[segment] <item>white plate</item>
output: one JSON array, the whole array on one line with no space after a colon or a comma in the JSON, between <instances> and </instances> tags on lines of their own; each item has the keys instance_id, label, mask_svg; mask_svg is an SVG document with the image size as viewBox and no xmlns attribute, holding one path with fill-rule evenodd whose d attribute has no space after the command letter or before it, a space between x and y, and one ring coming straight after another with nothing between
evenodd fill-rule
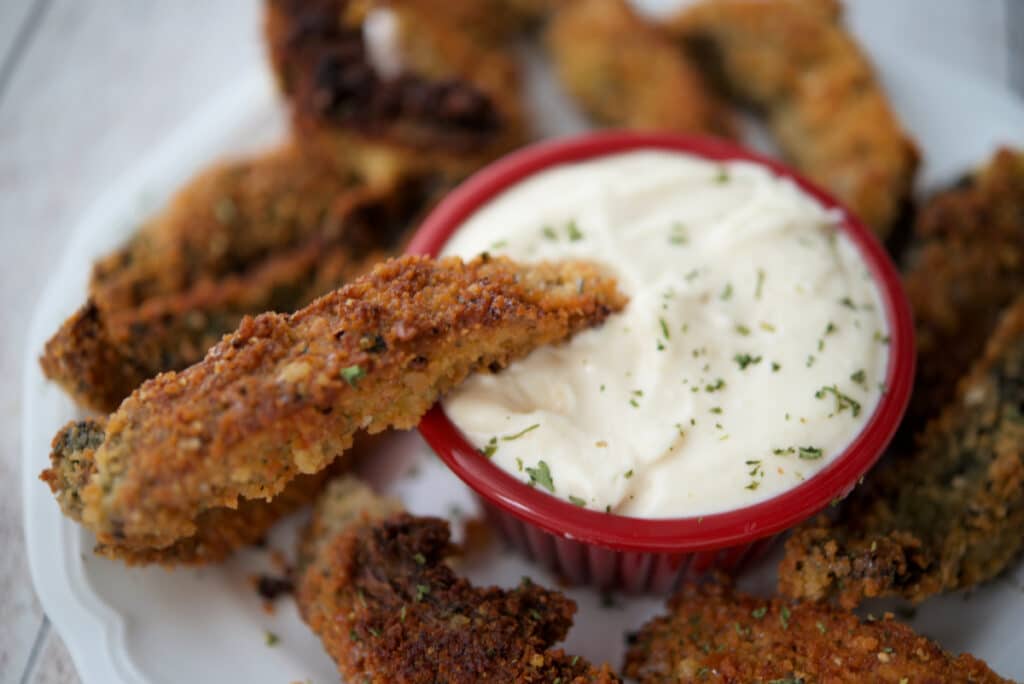
<instances>
[{"instance_id":1,"label":"white plate","mask_svg":"<svg viewBox=\"0 0 1024 684\"><path fill-rule=\"evenodd\" d=\"M37 475L46 466L50 440L61 425L80 415L68 398L43 378L36 359L46 339L83 300L91 260L120 243L187 178L212 159L267 143L281 136L281 118L269 77L261 69L239 83L164 144L147 162L113 187L81 221L38 307L31 327L24 373L23 478L26 536L33 580L43 606L66 643L85 684L247 681L272 683L337 681L336 670L313 635L301 624L290 600L281 600L275 614L267 615L247 579L253 573L271 569L268 551L246 551L222 567L168 571L159 568L131 569L91 555L92 538L63 516ZM987 158L998 144L1024 145L1024 104L1003 88L884 46L873 45L873 54L897 109L926 154L919 187L935 189ZM941 597L921 606L911 624L953 651L970 651L984 658L1003 675L1024 678L1024 566L970 594ZM466 488L433 457L415 433L396 435L392 451L375 463L371 477L402 497L411 511L460 518L477 510ZM618 599L609 607L591 590L568 591L581 607L566 649L598 662L621 663L624 633L637 628L662 606L662 599ZM526 573L552 587L555 579L495 544L495 550L463 568L474 581L512 586ZM530 94L553 134L579 129L581 121L568 110L548 76L534 67ZM743 579L749 589L771 591L775 564L769 561ZM299 519L280 524L268 546L290 551ZM265 644L266 629L281 637L273 648Z\"/></svg>"}]
</instances>

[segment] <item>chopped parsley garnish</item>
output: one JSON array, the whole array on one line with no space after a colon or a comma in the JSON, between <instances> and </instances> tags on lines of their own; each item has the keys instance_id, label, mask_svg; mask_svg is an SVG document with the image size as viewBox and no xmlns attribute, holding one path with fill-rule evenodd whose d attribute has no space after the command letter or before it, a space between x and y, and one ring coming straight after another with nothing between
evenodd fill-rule
<instances>
[{"instance_id":1,"label":"chopped parsley garnish","mask_svg":"<svg viewBox=\"0 0 1024 684\"><path fill-rule=\"evenodd\" d=\"M721 378L717 378L713 384L706 384L705 390L710 393L721 390L726 386L725 380Z\"/></svg>"},{"instance_id":2,"label":"chopped parsley garnish","mask_svg":"<svg viewBox=\"0 0 1024 684\"><path fill-rule=\"evenodd\" d=\"M818 629L820 633L824 634L828 631L827 630L825 626L822 622L818 621L819 622L816 622L817 629Z\"/></svg>"},{"instance_id":3,"label":"chopped parsley garnish","mask_svg":"<svg viewBox=\"0 0 1024 684\"><path fill-rule=\"evenodd\" d=\"M725 287L720 295L720 299L724 301L731 299L733 292L733 287L731 283L727 283Z\"/></svg>"},{"instance_id":4,"label":"chopped parsley garnish","mask_svg":"<svg viewBox=\"0 0 1024 684\"><path fill-rule=\"evenodd\" d=\"M421 553L415 553L414 556L414 561L419 565L425 565L426 561L425 556Z\"/></svg>"},{"instance_id":5,"label":"chopped parsley garnish","mask_svg":"<svg viewBox=\"0 0 1024 684\"><path fill-rule=\"evenodd\" d=\"M523 459L516 457L517 471L522 472L524 468L524 464L522 460Z\"/></svg>"},{"instance_id":6,"label":"chopped parsley garnish","mask_svg":"<svg viewBox=\"0 0 1024 684\"><path fill-rule=\"evenodd\" d=\"M836 404L836 412L840 413L848 409L851 411L853 417L859 417L861 410L861 404L857 401L837 389L836 385L823 387L814 394L817 399L824 399L826 395L830 393L834 395Z\"/></svg>"},{"instance_id":7,"label":"chopped parsley garnish","mask_svg":"<svg viewBox=\"0 0 1024 684\"><path fill-rule=\"evenodd\" d=\"M573 220L568 223L567 227L567 231L570 242L575 242L583 239L584 235L580 230L576 222Z\"/></svg>"},{"instance_id":8,"label":"chopped parsley garnish","mask_svg":"<svg viewBox=\"0 0 1024 684\"><path fill-rule=\"evenodd\" d=\"M847 296L839 300L840 304L852 310L856 310L857 308L855 304L851 298Z\"/></svg>"},{"instance_id":9,"label":"chopped parsley garnish","mask_svg":"<svg viewBox=\"0 0 1024 684\"><path fill-rule=\"evenodd\" d=\"M860 369L851 375L850 378L852 381L866 388L866 374L864 370Z\"/></svg>"},{"instance_id":10,"label":"chopped parsley garnish","mask_svg":"<svg viewBox=\"0 0 1024 684\"><path fill-rule=\"evenodd\" d=\"M666 340L670 340L670 334L668 326L664 318L659 318L659 321L662 332Z\"/></svg>"},{"instance_id":11,"label":"chopped parsley garnish","mask_svg":"<svg viewBox=\"0 0 1024 684\"><path fill-rule=\"evenodd\" d=\"M759 325L760 328L765 331L774 333L776 330L775 326L767 322L761 322Z\"/></svg>"},{"instance_id":12,"label":"chopped parsley garnish","mask_svg":"<svg viewBox=\"0 0 1024 684\"><path fill-rule=\"evenodd\" d=\"M497 437L492 437L483 448L479 449L480 453L488 458L492 458L496 452L498 448L497 441Z\"/></svg>"},{"instance_id":13,"label":"chopped parsley garnish","mask_svg":"<svg viewBox=\"0 0 1024 684\"><path fill-rule=\"evenodd\" d=\"M677 222L672 225L669 240L670 244L677 244L675 245L685 244L688 242L688 238L686 234L686 230L684 225Z\"/></svg>"},{"instance_id":14,"label":"chopped parsley garnish","mask_svg":"<svg viewBox=\"0 0 1024 684\"><path fill-rule=\"evenodd\" d=\"M356 387L358 381L366 375L366 371L359 365L353 365L341 369L340 373L342 378L352 387Z\"/></svg>"},{"instance_id":15,"label":"chopped parsley garnish","mask_svg":"<svg viewBox=\"0 0 1024 684\"><path fill-rule=\"evenodd\" d=\"M269 630L265 630L265 644L270 647L272 647L279 643L280 639L277 634Z\"/></svg>"},{"instance_id":16,"label":"chopped parsley garnish","mask_svg":"<svg viewBox=\"0 0 1024 684\"><path fill-rule=\"evenodd\" d=\"M767 607L763 606L753 610L751 613L752 617L759 620L765 616L767 612Z\"/></svg>"},{"instance_id":17,"label":"chopped parsley garnish","mask_svg":"<svg viewBox=\"0 0 1024 684\"><path fill-rule=\"evenodd\" d=\"M581 507L585 507L586 503L584 499L577 497L573 495L569 495L568 498L571 503L577 506Z\"/></svg>"},{"instance_id":18,"label":"chopped parsley garnish","mask_svg":"<svg viewBox=\"0 0 1024 684\"><path fill-rule=\"evenodd\" d=\"M639 404L634 397L629 400L630 405L634 407L635 408L639 408Z\"/></svg>"},{"instance_id":19,"label":"chopped parsley garnish","mask_svg":"<svg viewBox=\"0 0 1024 684\"><path fill-rule=\"evenodd\" d=\"M725 167L721 167L718 172L714 180L718 184L724 184L729 182L730 178L728 171Z\"/></svg>"},{"instance_id":20,"label":"chopped parsley garnish","mask_svg":"<svg viewBox=\"0 0 1024 684\"><path fill-rule=\"evenodd\" d=\"M557 241L557 234L554 228L548 225L542 228L542 233L545 238L552 241Z\"/></svg>"},{"instance_id":21,"label":"chopped parsley garnish","mask_svg":"<svg viewBox=\"0 0 1024 684\"><path fill-rule=\"evenodd\" d=\"M734 356L734 360L739 366L741 370L745 370L748 366L759 364L762 360L762 356L752 356L749 354L745 353L743 354L738 354Z\"/></svg>"},{"instance_id":22,"label":"chopped parsley garnish","mask_svg":"<svg viewBox=\"0 0 1024 684\"><path fill-rule=\"evenodd\" d=\"M830 321L827 325L823 335L827 336L833 334L838 330L837 326L832 322Z\"/></svg>"},{"instance_id":23,"label":"chopped parsley garnish","mask_svg":"<svg viewBox=\"0 0 1024 684\"><path fill-rule=\"evenodd\" d=\"M500 240L492 243L491 248L494 249L500 249L507 246L508 242L505 240Z\"/></svg>"},{"instance_id":24,"label":"chopped parsley garnish","mask_svg":"<svg viewBox=\"0 0 1024 684\"><path fill-rule=\"evenodd\" d=\"M687 281L691 281L698 277L699 273L699 269L693 269L684 276Z\"/></svg>"},{"instance_id":25,"label":"chopped parsley garnish","mask_svg":"<svg viewBox=\"0 0 1024 684\"><path fill-rule=\"evenodd\" d=\"M631 470L626 471L624 475L625 480L626 479L630 479L633 475L634 473L633 469L629 469Z\"/></svg>"},{"instance_id":26,"label":"chopped parsley garnish","mask_svg":"<svg viewBox=\"0 0 1024 684\"><path fill-rule=\"evenodd\" d=\"M764 269L758 269L757 274L757 282L755 290L755 299L760 300L762 296L764 283L766 276Z\"/></svg>"},{"instance_id":27,"label":"chopped parsley garnish","mask_svg":"<svg viewBox=\"0 0 1024 684\"><path fill-rule=\"evenodd\" d=\"M890 336L884 335L880 332L876 331L874 335L874 340L883 344L888 345L890 341Z\"/></svg>"},{"instance_id":28,"label":"chopped parsley garnish","mask_svg":"<svg viewBox=\"0 0 1024 684\"><path fill-rule=\"evenodd\" d=\"M772 368L772 372L778 372L781 368L781 364L780 364L776 362L772 362L771 366Z\"/></svg>"},{"instance_id":29,"label":"chopped parsley garnish","mask_svg":"<svg viewBox=\"0 0 1024 684\"><path fill-rule=\"evenodd\" d=\"M539 485L543 487L553 494L555 492L555 488L548 464L544 461L540 460L535 468L528 467L525 469L530 478L531 483Z\"/></svg>"},{"instance_id":30,"label":"chopped parsley garnish","mask_svg":"<svg viewBox=\"0 0 1024 684\"><path fill-rule=\"evenodd\" d=\"M750 491L756 490L759 486L759 481L754 480L749 483L749 484L745 486L745 489L752 490Z\"/></svg>"},{"instance_id":31,"label":"chopped parsley garnish","mask_svg":"<svg viewBox=\"0 0 1024 684\"><path fill-rule=\"evenodd\" d=\"M710 410L711 413L716 414L722 414L722 411L723 412L721 407L712 407Z\"/></svg>"},{"instance_id":32,"label":"chopped parsley garnish","mask_svg":"<svg viewBox=\"0 0 1024 684\"><path fill-rule=\"evenodd\" d=\"M430 589L429 585L423 584L416 584L416 600L417 602L421 601L424 597L430 593Z\"/></svg>"},{"instance_id":33,"label":"chopped parsley garnish","mask_svg":"<svg viewBox=\"0 0 1024 684\"><path fill-rule=\"evenodd\" d=\"M806 367L809 368L813 366L815 362L816 358L814 355L809 355L806 362Z\"/></svg>"},{"instance_id":34,"label":"chopped parsley garnish","mask_svg":"<svg viewBox=\"0 0 1024 684\"><path fill-rule=\"evenodd\" d=\"M511 435L502 436L501 439L503 441L512 441L518 439L522 437L528 433L540 427L540 423L534 424L525 428L519 432Z\"/></svg>"},{"instance_id":35,"label":"chopped parsley garnish","mask_svg":"<svg viewBox=\"0 0 1024 684\"><path fill-rule=\"evenodd\" d=\"M811 447L799 447L798 452L799 458L806 460L816 460L821 458L824 454L823 449L818 447Z\"/></svg>"},{"instance_id":36,"label":"chopped parsley garnish","mask_svg":"<svg viewBox=\"0 0 1024 684\"><path fill-rule=\"evenodd\" d=\"M780 621L784 629L788 629L790 616L791 615L788 606L783 605L780 612Z\"/></svg>"},{"instance_id":37,"label":"chopped parsley garnish","mask_svg":"<svg viewBox=\"0 0 1024 684\"><path fill-rule=\"evenodd\" d=\"M750 328L745 325L741 324L737 324L735 327L736 332L744 336L750 336L751 332Z\"/></svg>"}]
</instances>

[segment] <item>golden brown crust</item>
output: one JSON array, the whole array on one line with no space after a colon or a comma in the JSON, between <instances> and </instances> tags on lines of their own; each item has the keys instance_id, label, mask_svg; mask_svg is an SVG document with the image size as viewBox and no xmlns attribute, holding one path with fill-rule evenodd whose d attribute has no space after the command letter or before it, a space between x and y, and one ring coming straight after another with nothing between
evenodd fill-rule
<instances>
[{"instance_id":1,"label":"golden brown crust","mask_svg":"<svg viewBox=\"0 0 1024 684\"><path fill-rule=\"evenodd\" d=\"M913 453L883 462L843 506L841 518L833 523L823 519L799 529L787 542L786 555L779 569L779 590L789 596L816 600L834 598L847 607L874 596L900 595L916 603L936 593L969 587L995 577L1015 559L1024 545L1024 429L1024 298L1020 298L1004 316L984 355L961 384L956 399L929 425Z\"/></svg>"},{"instance_id":2,"label":"golden brown crust","mask_svg":"<svg viewBox=\"0 0 1024 684\"><path fill-rule=\"evenodd\" d=\"M624 0L577 0L564 4L547 26L546 44L557 74L563 86L585 112L602 125L620 127L718 135L733 137L736 133L732 114L680 49L656 27L639 17Z\"/></svg>"},{"instance_id":3,"label":"golden brown crust","mask_svg":"<svg viewBox=\"0 0 1024 684\"><path fill-rule=\"evenodd\" d=\"M96 533L100 543L147 549L164 547L196 533L196 518L208 508L236 506L238 499L273 498L295 475L320 471L349 446L356 431L379 432L390 427L411 428L438 397L473 371L502 366L539 346L564 340L579 330L598 323L625 304L614 283L595 267L579 263L523 265L485 256L467 264L453 258L435 261L422 257L406 257L381 264L373 272L292 315L268 314L244 319L240 329L215 346L203 361L180 373L168 372L144 383L106 420L104 441L95 451L96 472L82 492L82 522Z\"/></svg>"},{"instance_id":4,"label":"golden brown crust","mask_svg":"<svg viewBox=\"0 0 1024 684\"><path fill-rule=\"evenodd\" d=\"M300 138L309 139L325 155L351 164L372 183L389 183L413 169L435 173L450 178L463 177L491 159L521 143L525 137L518 68L506 52L482 44L470 33L451 22L450 11L436 9L438 4L412 0L268 0L265 29L272 64L291 109L294 128ZM386 9L396 20L397 73L382 72L366 42L362 25L370 11Z\"/></svg>"},{"instance_id":5,"label":"golden brown crust","mask_svg":"<svg viewBox=\"0 0 1024 684\"><path fill-rule=\"evenodd\" d=\"M398 249L413 219L425 202L426 190L412 181L392 191L380 191L354 185L347 175L289 145L256 158L218 165L196 177L124 247L97 262L90 288L90 300L47 343L41 362L46 376L62 385L79 402L99 411L111 411L142 381L162 371L180 369L197 362L220 337L237 327L243 315L269 310L291 311L357 276Z\"/></svg>"},{"instance_id":6,"label":"golden brown crust","mask_svg":"<svg viewBox=\"0 0 1024 684\"><path fill-rule=\"evenodd\" d=\"M333 483L322 498L304 538L300 555L314 554L311 564L300 575L296 597L304 620L319 635L345 681L397 684L472 683L488 681L573 684L618 682L606 667L596 669L584 660L549 648L564 637L571 625L575 604L565 597L525 580L517 589L477 588L455 575L444 561L454 552L446 521L395 513L396 503L374 497L364 486L351 482Z\"/></svg>"},{"instance_id":7,"label":"golden brown crust","mask_svg":"<svg viewBox=\"0 0 1024 684\"><path fill-rule=\"evenodd\" d=\"M955 395L956 385L983 350L1005 307L1024 289L1024 152L1002 148L966 184L941 193L930 200L916 219L904 282L916 319L918 366L916 385L907 419L916 429L933 416Z\"/></svg>"},{"instance_id":8,"label":"golden brown crust","mask_svg":"<svg viewBox=\"0 0 1024 684\"><path fill-rule=\"evenodd\" d=\"M626 656L624 674L643 684L670 684L688 682L744 683L749 682L826 682L830 683L888 682L892 684L911 682L967 682L1000 684L1010 682L993 673L983 662L969 655L951 656L936 644L886 615L882 620L862 620L852 613L814 604L790 603L780 599L765 600L736 592L729 586L709 584L703 586L687 585L669 601L669 615L656 618L641 628Z\"/></svg>"},{"instance_id":9,"label":"golden brown crust","mask_svg":"<svg viewBox=\"0 0 1024 684\"><path fill-rule=\"evenodd\" d=\"M667 23L669 30L686 39L692 49L720 75L731 94L763 111L783 151L800 171L832 192L879 235L884 237L905 211L918 163L918 152L894 114L870 64L855 40L842 28L837 4L832 0L702 0Z\"/></svg>"}]
</instances>

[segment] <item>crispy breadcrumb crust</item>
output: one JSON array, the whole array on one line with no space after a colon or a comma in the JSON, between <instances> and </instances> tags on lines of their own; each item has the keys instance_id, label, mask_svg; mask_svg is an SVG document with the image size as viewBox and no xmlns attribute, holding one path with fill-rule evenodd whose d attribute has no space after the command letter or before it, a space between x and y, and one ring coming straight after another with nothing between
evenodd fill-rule
<instances>
[{"instance_id":1,"label":"crispy breadcrumb crust","mask_svg":"<svg viewBox=\"0 0 1024 684\"><path fill-rule=\"evenodd\" d=\"M197 533L162 549L135 548L108 544L97 544L95 553L133 565L160 564L168 567L180 565L202 565L222 561L238 549L261 541L277 521L314 500L326 480L339 469L333 467L312 475L301 475L287 485L281 493L270 501L258 500L242 500L236 508L215 508L206 511L196 519ZM103 441L105 434L101 423L94 421L78 421L67 424L53 441L51 458L52 466L40 476L51 488L66 515L80 522L83 506L81 491L88 483L95 470L94 451ZM355 449L367 448L367 438L359 438Z\"/></svg>"},{"instance_id":2,"label":"crispy breadcrumb crust","mask_svg":"<svg viewBox=\"0 0 1024 684\"><path fill-rule=\"evenodd\" d=\"M648 622L635 637L626 657L624 674L643 684L670 684L688 682L748 683L753 682L797 683L886 682L893 684L933 682L1009 683L972 655L953 656L888 615L879 620L863 620L852 613L823 605L792 603L779 599L766 600L735 592L729 586L711 583L701 586L687 585L668 602L669 614Z\"/></svg>"},{"instance_id":3,"label":"crispy breadcrumb crust","mask_svg":"<svg viewBox=\"0 0 1024 684\"><path fill-rule=\"evenodd\" d=\"M981 354L1003 311L1024 288L1024 151L1001 148L968 182L938 195L925 204L915 223L904 283L916 320L918 355L917 379L908 414L908 423L918 429L954 397L957 383Z\"/></svg>"},{"instance_id":4,"label":"crispy breadcrumb crust","mask_svg":"<svg viewBox=\"0 0 1024 684\"><path fill-rule=\"evenodd\" d=\"M238 331L225 337L199 363L179 373L168 372L144 383L106 420L104 441L94 450L95 472L82 490L82 523L96 533L99 543L145 549L163 548L196 533L196 518L210 508L237 506L239 499L272 499L298 474L319 472L350 446L355 432L413 427L438 397L474 371L499 368L541 345L563 341L576 332L599 323L626 303L613 282L599 267L577 262L523 266L485 255L467 264L456 258L403 257L381 264L366 276L291 315L267 314L244 319Z\"/></svg>"},{"instance_id":5,"label":"crispy breadcrumb crust","mask_svg":"<svg viewBox=\"0 0 1024 684\"><path fill-rule=\"evenodd\" d=\"M420 212L430 191L411 181L391 192L354 185L346 172L339 171L289 145L254 158L215 165L188 183L165 208L123 247L96 263L87 302L47 343L40 361L46 375L66 389L78 403L108 413L145 380L164 370L178 370L198 361L220 337L236 328L243 316L268 310L292 311L368 270L374 264L397 251L416 215Z\"/></svg>"},{"instance_id":6,"label":"crispy breadcrumb crust","mask_svg":"<svg viewBox=\"0 0 1024 684\"><path fill-rule=\"evenodd\" d=\"M398 503L373 496L362 484L342 481L333 483L323 496L301 543L300 557L313 559L300 575L296 596L302 617L320 637L345 680L382 684L509 682L611 683L619 681L606 667L594 668L585 660L551 649L570 629L576 605L566 597L525 580L516 589L478 588L457 577L444 560L454 553L447 521L395 513Z\"/></svg>"},{"instance_id":7,"label":"crispy breadcrumb crust","mask_svg":"<svg viewBox=\"0 0 1024 684\"><path fill-rule=\"evenodd\" d=\"M564 4L551 20L546 30L546 45L561 85L597 123L608 126L717 135L735 137L736 129L731 112L673 40L636 14L625 0L577 0Z\"/></svg>"},{"instance_id":8,"label":"crispy breadcrumb crust","mask_svg":"<svg viewBox=\"0 0 1024 684\"><path fill-rule=\"evenodd\" d=\"M960 386L957 397L925 431L913 453L884 461L844 504L839 521L818 520L797 531L786 543L786 554L779 570L779 590L787 596L817 600L833 598L850 607L866 598L897 594L917 603L934 594L969 587L995 577L1017 558L1024 544L1024 426L1024 296L1004 315L984 354Z\"/></svg>"},{"instance_id":9,"label":"crispy breadcrumb crust","mask_svg":"<svg viewBox=\"0 0 1024 684\"><path fill-rule=\"evenodd\" d=\"M883 238L906 211L919 159L918 151L893 112L870 63L852 36L842 27L839 6L834 0L702 0L665 22L668 30L684 39L692 51L717 74L730 93L763 113L783 152L800 171L829 190Z\"/></svg>"},{"instance_id":10,"label":"crispy breadcrumb crust","mask_svg":"<svg viewBox=\"0 0 1024 684\"><path fill-rule=\"evenodd\" d=\"M294 131L323 154L351 162L370 184L388 183L414 169L457 180L525 140L525 129L519 69L515 61L503 50L482 44L471 31L452 23L453 12L421 0L267 0L265 30L272 65L291 110ZM373 10L386 10L394 20L398 73L383 73L374 63L374 49L367 45L362 24Z\"/></svg>"}]
</instances>

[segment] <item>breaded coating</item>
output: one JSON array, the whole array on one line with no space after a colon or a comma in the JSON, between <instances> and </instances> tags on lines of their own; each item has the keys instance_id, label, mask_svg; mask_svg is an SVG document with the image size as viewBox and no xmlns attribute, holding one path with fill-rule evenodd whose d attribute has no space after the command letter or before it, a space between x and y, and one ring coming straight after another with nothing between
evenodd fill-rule
<instances>
[{"instance_id":1,"label":"breaded coating","mask_svg":"<svg viewBox=\"0 0 1024 684\"><path fill-rule=\"evenodd\" d=\"M733 591L729 585L709 584L703 586L687 585L668 602L669 614L652 620L640 630L626 656L624 674L643 684L670 684L692 682L747 683L832 683L888 682L892 684L956 682L963 683L1010 683L990 670L982 661L968 654L954 656L944 651L940 646L887 616L880 620L862 620L853 613L821 605L792 603L779 599L766 600Z\"/></svg>"},{"instance_id":2,"label":"breaded coating","mask_svg":"<svg viewBox=\"0 0 1024 684\"><path fill-rule=\"evenodd\" d=\"M179 373L168 372L144 383L105 421L103 442L94 449L95 471L81 491L81 522L95 533L100 543L142 549L164 548L196 533L198 517L211 508L235 507L241 499L272 499L297 475L319 472L350 446L355 432L411 428L439 397L474 371L499 368L542 345L563 341L576 332L599 323L626 303L612 279L596 266L577 262L523 266L485 255L467 264L456 258L403 257L380 264L372 272L291 315L269 313L244 319L239 329L212 348L203 361Z\"/></svg>"},{"instance_id":3,"label":"breaded coating","mask_svg":"<svg viewBox=\"0 0 1024 684\"><path fill-rule=\"evenodd\" d=\"M763 113L783 152L799 170L834 194L880 236L885 237L906 210L918 164L918 151L893 112L870 63L852 36L841 26L839 6L834 0L702 0L666 22L669 31L683 38L693 53L714 72L731 94Z\"/></svg>"},{"instance_id":4,"label":"breaded coating","mask_svg":"<svg viewBox=\"0 0 1024 684\"><path fill-rule=\"evenodd\" d=\"M356 166L369 183L391 183L414 168L456 181L525 139L518 66L507 52L482 45L472 34L449 22L448 12L422 0L267 0L265 31L273 68L290 106L296 136L329 157L338 157Z\"/></svg>"},{"instance_id":5,"label":"breaded coating","mask_svg":"<svg viewBox=\"0 0 1024 684\"><path fill-rule=\"evenodd\" d=\"M919 428L953 398L957 383L983 351L1004 309L1024 288L1024 151L1001 149L968 182L931 198L916 219L904 282L916 319L918 362L916 385L908 414L908 423Z\"/></svg>"},{"instance_id":6,"label":"breaded coating","mask_svg":"<svg viewBox=\"0 0 1024 684\"><path fill-rule=\"evenodd\" d=\"M734 137L736 133L733 117L727 106L705 82L699 71L673 41L660 30L637 15L625 0L574 0L563 5L547 26L546 44L557 75L565 89L598 124L607 126L705 134Z\"/></svg>"},{"instance_id":7,"label":"breaded coating","mask_svg":"<svg viewBox=\"0 0 1024 684\"><path fill-rule=\"evenodd\" d=\"M302 617L319 636L346 681L388 684L505 682L578 684L618 682L606 667L597 669L581 658L548 649L563 639L571 626L575 605L570 599L525 580L517 589L477 588L457 576L444 561L455 552L446 521L400 513L396 502L380 499L354 480L333 481L318 504L312 522L301 543L300 557L310 562L299 577L296 596Z\"/></svg>"},{"instance_id":8,"label":"breaded coating","mask_svg":"<svg viewBox=\"0 0 1024 684\"><path fill-rule=\"evenodd\" d=\"M166 566L181 565L200 565L222 561L236 550L260 541L278 520L312 501L332 472L328 469L318 473L298 476L277 496L270 501L258 500L244 500L235 508L214 508L206 511L196 519L196 533L164 548L136 548L114 544L98 544L95 549L98 554L133 565L158 563ZM105 435L102 423L95 421L69 422L54 439L51 457L53 467L43 473L42 478L51 488L66 515L80 523L83 509L82 491L95 473L94 451L103 443Z\"/></svg>"},{"instance_id":9,"label":"breaded coating","mask_svg":"<svg viewBox=\"0 0 1024 684\"><path fill-rule=\"evenodd\" d=\"M202 173L182 189L166 207L123 247L95 264L88 302L48 341L41 362L46 376L62 385L79 403L101 411L112 411L138 384L162 371L180 369L197 362L214 343L237 326L243 316L268 310L292 311L368 270L374 263L397 252L415 216L423 209L428 192L411 181L390 192L354 185L349 175L289 145L256 158L220 164Z\"/></svg>"},{"instance_id":10,"label":"breaded coating","mask_svg":"<svg viewBox=\"0 0 1024 684\"><path fill-rule=\"evenodd\" d=\"M956 398L925 431L913 453L884 461L844 504L839 521L820 520L797 531L787 542L786 555L779 569L779 590L791 597L817 600L832 598L848 607L874 596L899 595L916 603L936 593L970 587L999 575L1020 554L1024 541L1024 418L1024 296L1008 310L982 357L961 384Z\"/></svg>"}]
</instances>

